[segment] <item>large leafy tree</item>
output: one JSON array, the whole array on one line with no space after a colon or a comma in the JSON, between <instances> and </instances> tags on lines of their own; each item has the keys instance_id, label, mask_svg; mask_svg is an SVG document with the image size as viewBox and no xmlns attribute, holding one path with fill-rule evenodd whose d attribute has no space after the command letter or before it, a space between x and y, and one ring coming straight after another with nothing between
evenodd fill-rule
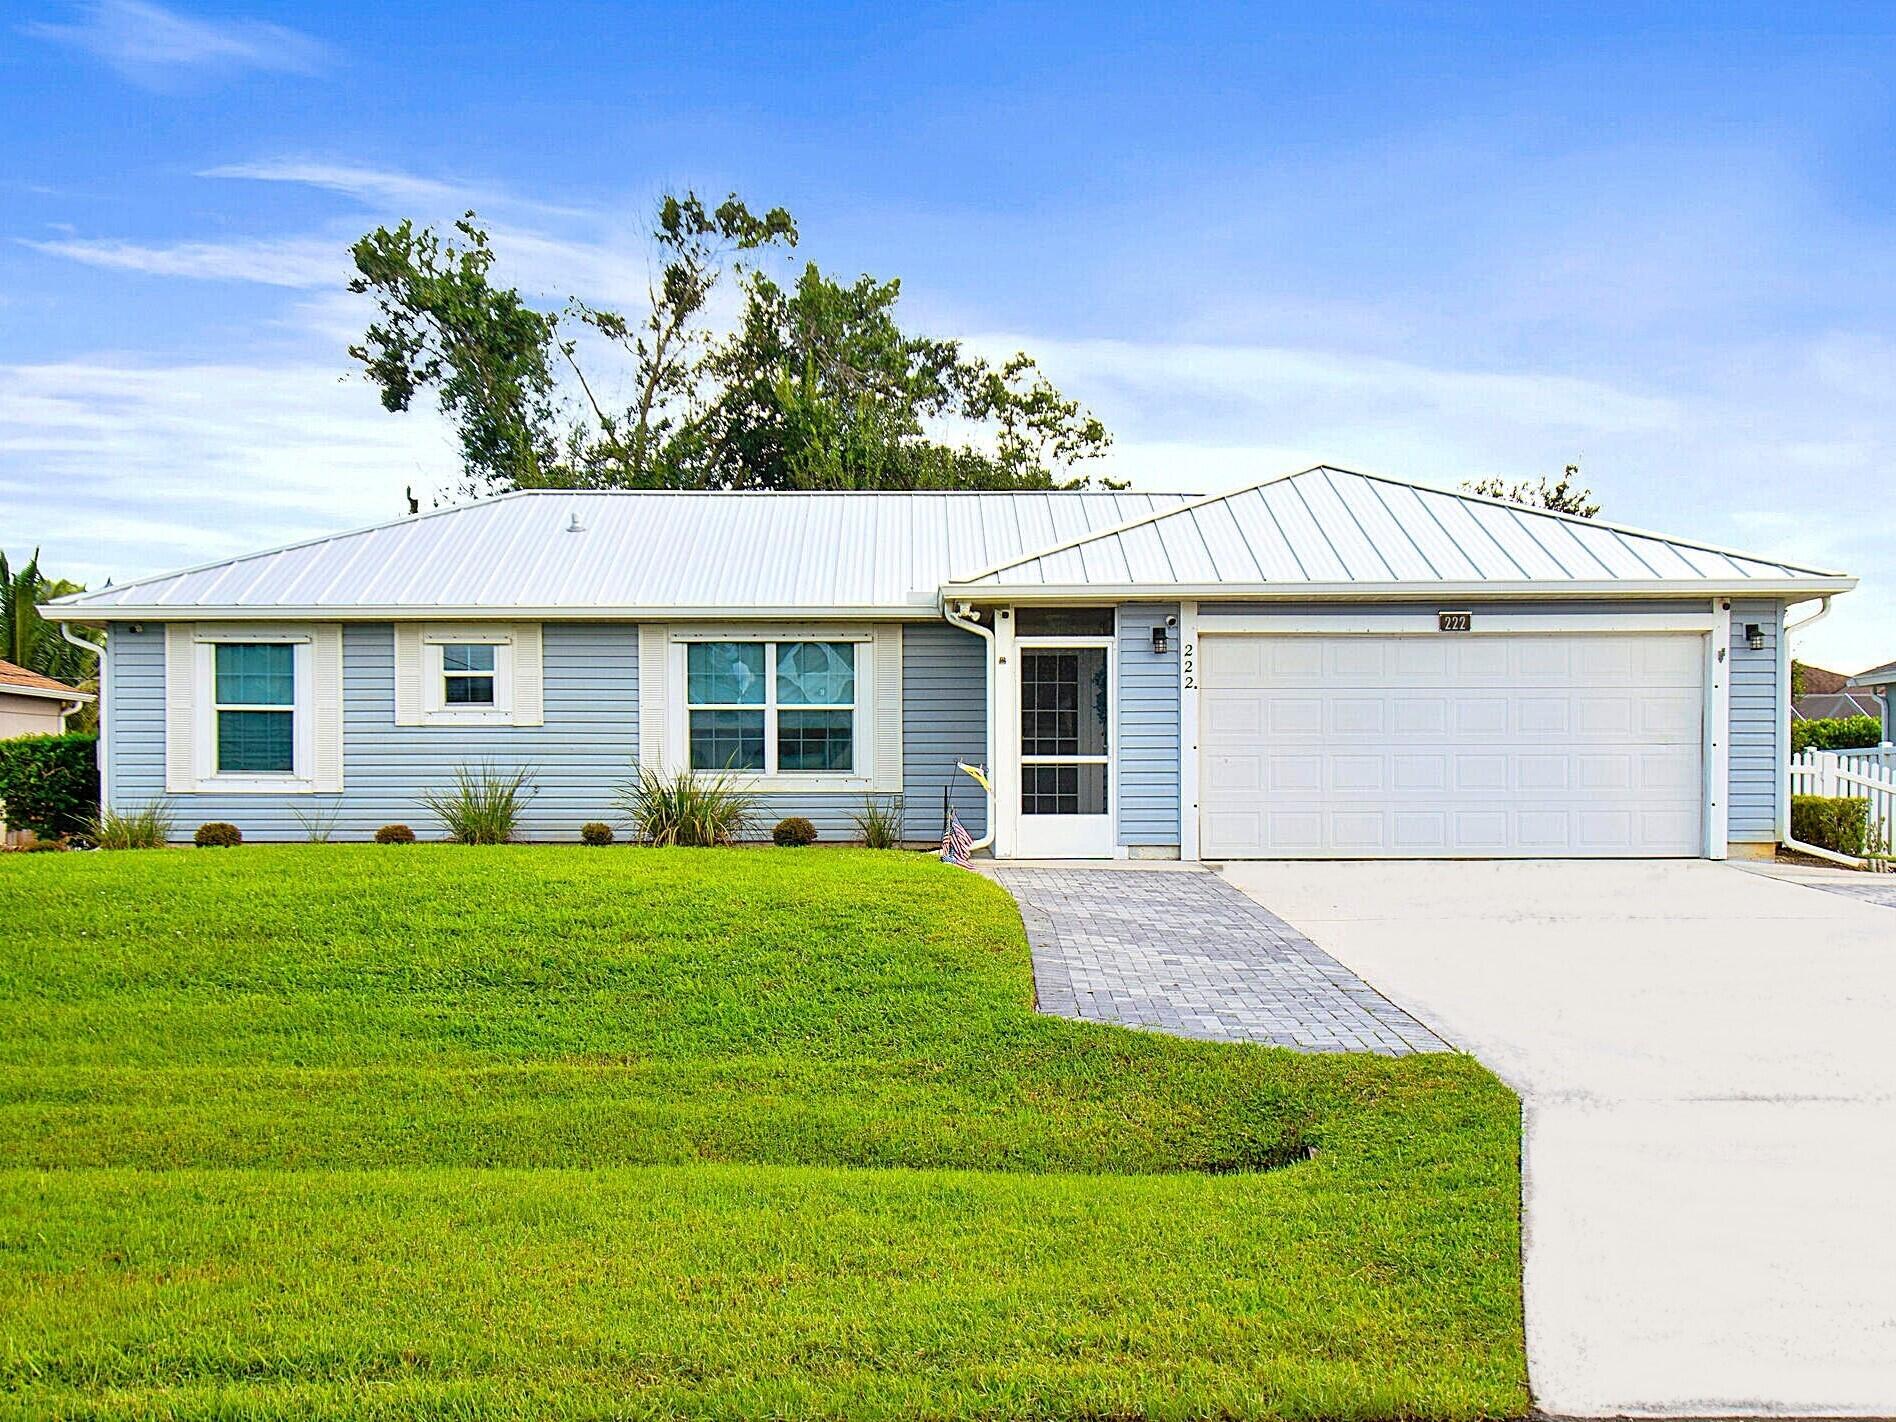
<instances>
[{"instance_id":1,"label":"large leafy tree","mask_svg":"<svg viewBox=\"0 0 1896 1422\"><path fill-rule=\"evenodd\" d=\"M374 295L379 315L352 351L390 411L408 410L417 394L430 389L457 430L471 492L530 487L920 488L1045 486L1081 482L1072 469L1110 444L1104 426L1053 387L1024 353L996 367L949 341L906 333L895 318L900 283L865 277L843 284L811 264L787 287L760 268L766 254L797 245L798 228L782 208L756 215L734 194L712 209L690 192L662 199L651 236L657 265L645 312L630 316L574 298L559 313L541 312L490 278L494 249L470 212L447 240L407 222L370 233L355 245L355 292ZM728 273L740 283L740 313L733 331L715 333L706 320L712 292ZM621 363L614 380L599 380L584 367L603 350ZM611 407L598 392L630 388L629 403ZM561 396L565 373L576 391Z\"/></svg>"}]
</instances>

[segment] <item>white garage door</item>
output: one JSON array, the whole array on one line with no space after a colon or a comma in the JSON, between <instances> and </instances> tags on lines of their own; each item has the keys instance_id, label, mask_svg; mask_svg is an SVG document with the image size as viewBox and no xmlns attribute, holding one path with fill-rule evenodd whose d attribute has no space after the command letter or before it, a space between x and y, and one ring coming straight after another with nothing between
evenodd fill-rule
<instances>
[{"instance_id":1,"label":"white garage door","mask_svg":"<svg viewBox=\"0 0 1896 1422\"><path fill-rule=\"evenodd\" d=\"M1703 638L1692 635L1466 635L1333 637L1225 634L1201 638L1200 766L1201 852L1206 858L1307 857L1693 856L1702 853Z\"/></svg>"}]
</instances>

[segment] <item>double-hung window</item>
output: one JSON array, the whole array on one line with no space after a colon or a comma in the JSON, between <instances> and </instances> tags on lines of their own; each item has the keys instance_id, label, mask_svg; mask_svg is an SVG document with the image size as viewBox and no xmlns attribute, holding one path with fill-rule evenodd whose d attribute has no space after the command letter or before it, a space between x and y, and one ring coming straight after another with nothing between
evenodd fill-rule
<instances>
[{"instance_id":1,"label":"double-hung window","mask_svg":"<svg viewBox=\"0 0 1896 1422\"><path fill-rule=\"evenodd\" d=\"M813 773L850 775L856 772L857 644L850 642L790 641L700 641L686 646L686 669L689 766L692 770L777 774Z\"/></svg>"},{"instance_id":2,"label":"double-hung window","mask_svg":"<svg viewBox=\"0 0 1896 1422\"><path fill-rule=\"evenodd\" d=\"M496 646L491 643L459 643L442 645L443 702L446 707L493 707L496 701Z\"/></svg>"},{"instance_id":3,"label":"double-hung window","mask_svg":"<svg viewBox=\"0 0 1896 1422\"><path fill-rule=\"evenodd\" d=\"M213 645L213 694L215 773L219 775L296 775L296 648L290 643L227 641Z\"/></svg>"}]
</instances>

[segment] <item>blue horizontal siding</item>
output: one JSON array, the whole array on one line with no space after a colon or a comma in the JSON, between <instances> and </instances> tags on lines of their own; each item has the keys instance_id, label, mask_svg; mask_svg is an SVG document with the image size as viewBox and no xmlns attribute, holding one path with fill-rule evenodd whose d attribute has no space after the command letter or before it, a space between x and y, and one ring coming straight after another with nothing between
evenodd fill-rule
<instances>
[{"instance_id":1,"label":"blue horizontal siding","mask_svg":"<svg viewBox=\"0 0 1896 1422\"><path fill-rule=\"evenodd\" d=\"M957 760L979 766L986 762L987 656L985 641L973 634L940 623L909 625L904 632L903 702L904 736L904 834L913 839L938 839L941 833L943 789L949 790L958 817L975 837L986 833L987 799L972 779L955 768Z\"/></svg>"},{"instance_id":2,"label":"blue horizontal siding","mask_svg":"<svg viewBox=\"0 0 1896 1422\"><path fill-rule=\"evenodd\" d=\"M1118 678L1118 841L1125 847L1175 847L1180 845L1180 716L1179 655L1176 635L1168 638L1168 651L1162 655L1153 652L1152 631L1178 612L1173 604L1122 605L1118 612L1117 674Z\"/></svg>"},{"instance_id":3,"label":"blue horizontal siding","mask_svg":"<svg viewBox=\"0 0 1896 1422\"><path fill-rule=\"evenodd\" d=\"M1731 612L1728 838L1739 843L1777 840L1777 800L1780 784L1778 725L1788 709L1778 677L1778 645L1783 632L1783 606L1772 601L1733 601ZM1764 635L1764 649L1752 651L1746 641L1747 625L1757 623Z\"/></svg>"},{"instance_id":4,"label":"blue horizontal siding","mask_svg":"<svg viewBox=\"0 0 1896 1422\"><path fill-rule=\"evenodd\" d=\"M525 768L533 776L534 792L521 825L524 838L571 839L588 819L618 819L611 808L615 787L635 773L638 711L637 633L630 624L548 623L543 633L544 725L536 727L419 727L394 724L394 644L390 624L347 624L343 633L344 791L333 795L182 794L170 796L178 833L186 836L204 820L227 820L256 840L300 840L307 836L299 817L335 811L335 837L362 839L387 822L408 823L425 838L441 831L418 797L451 784L456 767L488 765L506 773ZM118 806L164 796L164 629L148 623L140 633L115 625L109 650L112 797Z\"/></svg>"},{"instance_id":5,"label":"blue horizontal siding","mask_svg":"<svg viewBox=\"0 0 1896 1422\"><path fill-rule=\"evenodd\" d=\"M526 839L570 840L589 819L624 825L614 803L616 787L635 775L638 734L637 628L629 624L547 623L544 629L545 718L540 727L445 728L394 725L394 632L389 624L347 625L344 630L344 791L335 795L169 795L179 835L188 836L199 822L227 820L258 841L305 839L307 832L299 817L334 811L337 839L365 839L384 823L405 822L426 838L441 831L418 797L449 784L458 765L530 770L536 788L520 831ZM976 835L985 831L986 804L975 783L954 769L957 759L980 764L985 752L985 650L979 639L941 624L916 624L904 637L904 835L915 840L939 838L942 787L950 787L963 820ZM110 628L108 712L111 803L122 807L164 797L165 657L162 625ZM853 839L862 795L773 792L759 797L756 832L766 836L778 818L808 816L825 840Z\"/></svg>"}]
</instances>

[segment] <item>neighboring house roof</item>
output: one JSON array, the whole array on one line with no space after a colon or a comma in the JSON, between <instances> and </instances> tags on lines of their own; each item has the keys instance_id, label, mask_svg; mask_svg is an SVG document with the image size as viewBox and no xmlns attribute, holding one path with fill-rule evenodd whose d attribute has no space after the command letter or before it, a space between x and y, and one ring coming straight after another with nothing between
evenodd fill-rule
<instances>
[{"instance_id":1,"label":"neighboring house roof","mask_svg":"<svg viewBox=\"0 0 1896 1422\"><path fill-rule=\"evenodd\" d=\"M1896 686L1896 662L1892 662L1858 674L1852 677L1844 684L1848 687L1873 687Z\"/></svg>"},{"instance_id":2,"label":"neighboring house roof","mask_svg":"<svg viewBox=\"0 0 1896 1422\"><path fill-rule=\"evenodd\" d=\"M18 695L68 701L89 701L95 699L93 694L82 691L68 684L22 667L8 661L0 660L0 694Z\"/></svg>"},{"instance_id":3,"label":"neighboring house roof","mask_svg":"<svg viewBox=\"0 0 1896 1422\"><path fill-rule=\"evenodd\" d=\"M1753 593L1819 595L1855 586L1843 576L1381 478L1320 467L1218 496L1082 491L895 493L523 492L54 601L45 610L52 619L321 616L328 618L513 615L822 615L931 609L944 592L978 596L1248 595L1393 589L1487 593Z\"/></svg>"},{"instance_id":4,"label":"neighboring house roof","mask_svg":"<svg viewBox=\"0 0 1896 1422\"><path fill-rule=\"evenodd\" d=\"M1806 663L1797 662L1798 676L1806 695L1828 695L1842 693L1850 679L1845 675Z\"/></svg>"},{"instance_id":5,"label":"neighboring house roof","mask_svg":"<svg viewBox=\"0 0 1896 1422\"><path fill-rule=\"evenodd\" d=\"M1419 586L1443 591L1665 593L1688 591L1822 594L1854 587L1854 578L1606 523L1383 477L1320 466L1144 517L1120 528L1091 534L1003 563L962 581L965 588L1037 592L1053 589L1165 587L1216 595L1246 590L1280 593L1287 588L1348 594Z\"/></svg>"},{"instance_id":6,"label":"neighboring house roof","mask_svg":"<svg viewBox=\"0 0 1896 1422\"><path fill-rule=\"evenodd\" d=\"M1841 692L1808 694L1792 700L1793 719L1827 719L1860 716L1881 717L1881 705L1868 691L1856 693Z\"/></svg>"}]
</instances>

